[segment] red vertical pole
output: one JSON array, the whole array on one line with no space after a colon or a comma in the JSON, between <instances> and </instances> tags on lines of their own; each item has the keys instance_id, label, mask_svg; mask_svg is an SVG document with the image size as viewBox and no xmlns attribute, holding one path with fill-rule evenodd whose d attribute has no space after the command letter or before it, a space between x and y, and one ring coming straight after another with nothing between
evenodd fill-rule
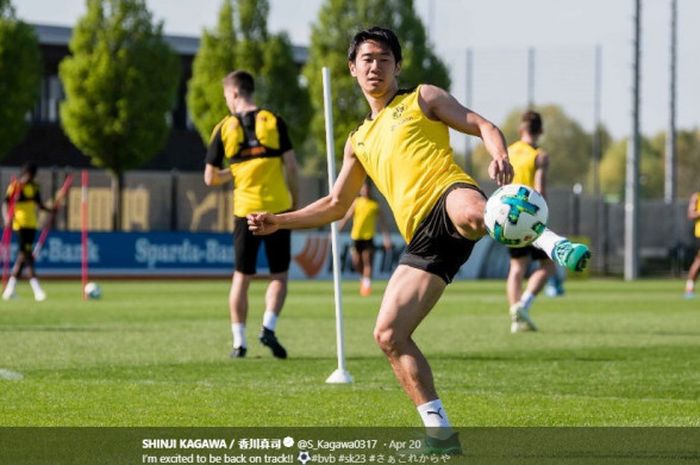
<instances>
[{"instance_id":1,"label":"red vertical pole","mask_svg":"<svg viewBox=\"0 0 700 465\"><path fill-rule=\"evenodd\" d=\"M87 170L82 170L81 177L81 279L82 286L81 288L83 300L87 300L87 296L85 293L85 288L88 281L88 183L89 179Z\"/></svg>"}]
</instances>

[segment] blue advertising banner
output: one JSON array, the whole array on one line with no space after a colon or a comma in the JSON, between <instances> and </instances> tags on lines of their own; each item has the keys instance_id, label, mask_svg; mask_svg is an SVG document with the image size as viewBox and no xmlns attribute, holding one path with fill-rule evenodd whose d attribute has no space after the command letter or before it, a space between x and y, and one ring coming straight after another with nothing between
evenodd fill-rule
<instances>
[{"instance_id":1,"label":"blue advertising banner","mask_svg":"<svg viewBox=\"0 0 700 465\"><path fill-rule=\"evenodd\" d=\"M234 260L232 235L223 233L157 232L125 232L121 233L105 232L91 232L88 241L88 262L91 275L228 275L232 273ZM79 232L54 231L50 234L36 262L41 274L46 276L57 275L66 276L79 275L81 267L81 245ZM259 258L258 266L263 270L268 267L264 255ZM13 257L17 246L13 244Z\"/></svg>"},{"instance_id":2,"label":"blue advertising banner","mask_svg":"<svg viewBox=\"0 0 700 465\"><path fill-rule=\"evenodd\" d=\"M234 269L233 235L228 233L161 232L90 232L88 242L88 260L90 276L147 276L152 277L231 276ZM332 279L332 261L329 233L295 231L291 237L291 259L289 274L290 279ZM81 272L81 245L79 232L52 231L43 247L37 260L37 268L40 276L79 277ZM459 278L500 277L507 270L508 256L503 247L497 246L491 239L478 241L469 261L458 273ZM387 280L397 265L405 244L398 234L391 234L392 247L386 251L378 242L374 260L374 277ZM352 241L347 233L339 234L339 257L341 261L341 272L344 278L358 278L351 262ZM269 273L268 261L263 246L259 250L256 273L264 275ZM16 237L12 238L11 255L14 262L17 251Z\"/></svg>"}]
</instances>

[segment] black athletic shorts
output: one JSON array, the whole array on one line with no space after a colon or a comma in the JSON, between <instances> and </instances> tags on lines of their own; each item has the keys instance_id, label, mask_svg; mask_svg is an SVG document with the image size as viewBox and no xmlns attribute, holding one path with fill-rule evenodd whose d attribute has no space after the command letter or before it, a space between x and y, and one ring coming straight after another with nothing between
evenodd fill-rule
<instances>
[{"instance_id":1,"label":"black athletic shorts","mask_svg":"<svg viewBox=\"0 0 700 465\"><path fill-rule=\"evenodd\" d=\"M234 222L234 236L235 270L244 274L252 275L256 273L256 265L258 253L261 242L264 242L270 273L280 273L288 271L291 257L291 231L287 229L281 229L270 235L258 236L249 231L246 218L239 217L235 217Z\"/></svg>"},{"instance_id":2,"label":"black athletic shorts","mask_svg":"<svg viewBox=\"0 0 700 465\"><path fill-rule=\"evenodd\" d=\"M460 188L468 188L476 190L486 198L485 194L476 186L468 183L455 183L448 188L439 199L428 215L419 225L413 237L400 258L399 264L406 265L435 274L449 284L461 267L468 259L476 242L465 238L459 234L448 215L446 208L446 198L451 191Z\"/></svg>"},{"instance_id":3,"label":"black athletic shorts","mask_svg":"<svg viewBox=\"0 0 700 465\"><path fill-rule=\"evenodd\" d=\"M531 245L526 247L516 248L508 248L509 253L511 258L515 259L529 257L534 260L543 260L549 258L547 254L542 250Z\"/></svg>"},{"instance_id":4,"label":"black athletic shorts","mask_svg":"<svg viewBox=\"0 0 700 465\"><path fill-rule=\"evenodd\" d=\"M19 242L19 250L27 254L33 254L33 246L36 235L36 229L32 228L21 228L17 231Z\"/></svg>"},{"instance_id":5,"label":"black athletic shorts","mask_svg":"<svg viewBox=\"0 0 700 465\"><path fill-rule=\"evenodd\" d=\"M371 252L375 250L375 246L373 241L372 239L369 239L365 240L354 240L353 242L353 246L355 250L359 253L362 253L363 251L368 250Z\"/></svg>"}]
</instances>

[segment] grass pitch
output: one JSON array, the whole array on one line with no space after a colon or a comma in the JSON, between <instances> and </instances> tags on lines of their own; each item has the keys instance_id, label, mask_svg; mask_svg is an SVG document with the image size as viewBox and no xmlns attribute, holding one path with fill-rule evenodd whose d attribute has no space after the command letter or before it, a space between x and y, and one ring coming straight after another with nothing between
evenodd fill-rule
<instances>
[{"instance_id":1,"label":"grass pitch","mask_svg":"<svg viewBox=\"0 0 700 465\"><path fill-rule=\"evenodd\" d=\"M372 330L384 283L376 283L373 297L359 297L356 282L343 283L347 366L355 381L350 385L328 385L323 382L336 367L334 308L331 282L292 282L277 333L291 355L287 361L276 360L257 340L266 283L254 282L250 292L249 345L248 359L229 360L231 338L227 306L228 280L211 281L104 281L102 300L81 302L78 282L44 282L49 300L36 304L25 281L19 285L20 300L0 303L0 426L419 426L420 420L372 338ZM700 426L700 301L684 300L680 281L641 281L634 283L595 280L567 283L567 295L561 298L538 297L531 313L541 332L510 335L503 281L471 281L454 283L414 336L432 364L437 386L453 424L461 426Z\"/></svg>"}]
</instances>

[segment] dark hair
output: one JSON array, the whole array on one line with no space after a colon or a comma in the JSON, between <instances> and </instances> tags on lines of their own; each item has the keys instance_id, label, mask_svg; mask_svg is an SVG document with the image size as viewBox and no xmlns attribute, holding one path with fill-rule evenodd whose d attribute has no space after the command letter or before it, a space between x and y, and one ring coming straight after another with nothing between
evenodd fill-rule
<instances>
[{"instance_id":1,"label":"dark hair","mask_svg":"<svg viewBox=\"0 0 700 465\"><path fill-rule=\"evenodd\" d=\"M361 44L367 41L375 41L387 47L392 53L396 62L399 63L402 61L402 53L398 38L392 30L376 26L372 27L372 28L358 32L353 38L348 49L348 61L355 62L357 51Z\"/></svg>"},{"instance_id":2,"label":"dark hair","mask_svg":"<svg viewBox=\"0 0 700 465\"><path fill-rule=\"evenodd\" d=\"M227 74L222 81L223 87L232 86L239 90L237 91L245 97L250 97L255 91L255 84L253 76L246 71L238 70Z\"/></svg>"},{"instance_id":3,"label":"dark hair","mask_svg":"<svg viewBox=\"0 0 700 465\"><path fill-rule=\"evenodd\" d=\"M541 134L543 130L543 125L541 116L537 111L528 110L522 115L521 122L521 128L530 134Z\"/></svg>"},{"instance_id":4,"label":"dark hair","mask_svg":"<svg viewBox=\"0 0 700 465\"><path fill-rule=\"evenodd\" d=\"M32 162L27 162L22 165L21 171L24 175L24 173L29 174L32 179L36 174L38 169L36 164Z\"/></svg>"}]
</instances>

